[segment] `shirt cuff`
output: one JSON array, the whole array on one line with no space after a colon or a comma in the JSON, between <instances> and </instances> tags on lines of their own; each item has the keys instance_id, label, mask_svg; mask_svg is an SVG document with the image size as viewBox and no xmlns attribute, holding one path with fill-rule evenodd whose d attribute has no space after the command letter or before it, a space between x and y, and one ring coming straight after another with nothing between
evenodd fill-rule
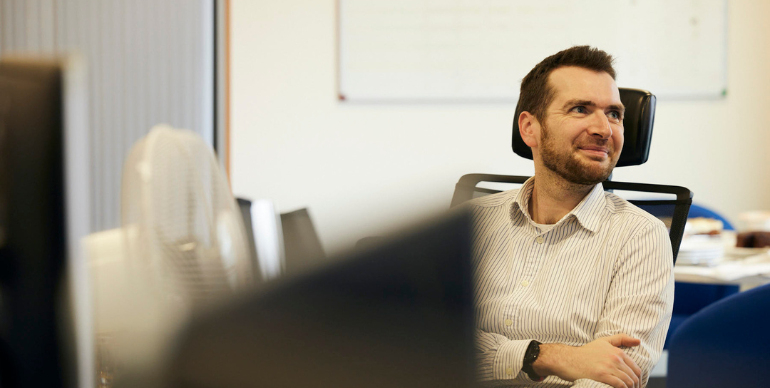
<instances>
[{"instance_id":1,"label":"shirt cuff","mask_svg":"<svg viewBox=\"0 0 770 388\"><path fill-rule=\"evenodd\" d=\"M497 351L494 362L494 379L498 380L513 379L517 377L521 371L523 364L523 359L527 348L531 340L514 340L507 341L500 346Z\"/></svg>"}]
</instances>

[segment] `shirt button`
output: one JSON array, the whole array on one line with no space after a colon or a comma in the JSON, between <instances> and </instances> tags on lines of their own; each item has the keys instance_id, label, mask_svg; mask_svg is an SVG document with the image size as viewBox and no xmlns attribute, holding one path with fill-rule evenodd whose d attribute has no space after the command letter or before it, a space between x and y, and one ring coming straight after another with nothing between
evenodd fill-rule
<instances>
[{"instance_id":1,"label":"shirt button","mask_svg":"<svg viewBox=\"0 0 770 388\"><path fill-rule=\"evenodd\" d=\"M512 326L512 322L513 323L511 319L506 319L505 321L505 325L508 326Z\"/></svg>"},{"instance_id":2,"label":"shirt button","mask_svg":"<svg viewBox=\"0 0 770 388\"><path fill-rule=\"evenodd\" d=\"M506 370L506 374L510 376L513 374L513 369L511 368L507 368Z\"/></svg>"},{"instance_id":3,"label":"shirt button","mask_svg":"<svg viewBox=\"0 0 770 388\"><path fill-rule=\"evenodd\" d=\"M540 236L536 238L536 242L539 244L543 244L544 240L542 236Z\"/></svg>"},{"instance_id":4,"label":"shirt button","mask_svg":"<svg viewBox=\"0 0 770 388\"><path fill-rule=\"evenodd\" d=\"M530 283L526 280L524 280L520 283L523 287L527 287L529 284Z\"/></svg>"}]
</instances>

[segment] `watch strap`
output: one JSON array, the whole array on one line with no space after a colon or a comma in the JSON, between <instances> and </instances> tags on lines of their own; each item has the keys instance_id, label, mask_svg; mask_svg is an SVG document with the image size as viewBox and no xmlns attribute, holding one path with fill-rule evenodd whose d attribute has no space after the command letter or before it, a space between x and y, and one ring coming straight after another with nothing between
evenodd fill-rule
<instances>
[{"instance_id":1,"label":"watch strap","mask_svg":"<svg viewBox=\"0 0 770 388\"><path fill-rule=\"evenodd\" d=\"M539 346L541 343L533 339L528 346L525 352L522 369L528 376L531 380L536 381L543 381L544 377L539 376L534 370L533 364L539 356L540 350Z\"/></svg>"}]
</instances>

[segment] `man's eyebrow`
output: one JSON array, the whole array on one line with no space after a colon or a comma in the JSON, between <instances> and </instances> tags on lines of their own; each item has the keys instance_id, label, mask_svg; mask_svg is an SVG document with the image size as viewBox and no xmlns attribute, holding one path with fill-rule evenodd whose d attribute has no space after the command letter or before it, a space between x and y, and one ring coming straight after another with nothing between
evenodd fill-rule
<instances>
[{"instance_id":1,"label":"man's eyebrow","mask_svg":"<svg viewBox=\"0 0 770 388\"><path fill-rule=\"evenodd\" d=\"M596 105L593 101L587 100L575 99L571 99L573 100L569 100L564 104L563 108L565 109L569 108L573 106L596 106Z\"/></svg>"},{"instance_id":2,"label":"man's eyebrow","mask_svg":"<svg viewBox=\"0 0 770 388\"><path fill-rule=\"evenodd\" d=\"M613 104L609 106L610 109L619 111L622 115L625 111L625 107L622 103L618 105L617 104Z\"/></svg>"},{"instance_id":3,"label":"man's eyebrow","mask_svg":"<svg viewBox=\"0 0 770 388\"><path fill-rule=\"evenodd\" d=\"M589 106L594 107L597 105L593 101L577 99L573 99L566 102L562 108L567 109L573 106ZM616 110L622 113L625 111L625 107L622 103L620 104L614 104L607 106L612 110Z\"/></svg>"}]
</instances>

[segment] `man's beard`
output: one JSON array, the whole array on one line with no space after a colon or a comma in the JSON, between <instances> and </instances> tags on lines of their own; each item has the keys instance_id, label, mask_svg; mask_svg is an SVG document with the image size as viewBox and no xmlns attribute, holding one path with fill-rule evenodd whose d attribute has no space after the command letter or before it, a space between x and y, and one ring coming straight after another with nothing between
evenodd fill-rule
<instances>
[{"instance_id":1,"label":"man's beard","mask_svg":"<svg viewBox=\"0 0 770 388\"><path fill-rule=\"evenodd\" d=\"M543 162L546 167L560 176L567 181L579 185L593 185L605 181L611 174L618 160L610 160L610 164L605 168L597 164L585 164L579 159L574 151L566 154L562 153L555 149L552 139L549 137L548 130L545 125L542 126L541 149L541 157ZM608 157L615 151L608 145L610 151Z\"/></svg>"}]
</instances>

